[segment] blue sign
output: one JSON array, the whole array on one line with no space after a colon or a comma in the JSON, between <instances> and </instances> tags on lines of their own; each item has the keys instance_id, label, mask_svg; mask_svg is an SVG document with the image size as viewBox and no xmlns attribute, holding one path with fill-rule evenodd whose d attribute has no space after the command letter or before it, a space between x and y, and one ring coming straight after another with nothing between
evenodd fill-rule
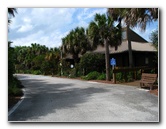
<instances>
[{"instance_id":1,"label":"blue sign","mask_svg":"<svg viewBox=\"0 0 166 129\"><path fill-rule=\"evenodd\" d=\"M116 65L116 61L113 57L110 61L110 63L112 66Z\"/></svg>"}]
</instances>

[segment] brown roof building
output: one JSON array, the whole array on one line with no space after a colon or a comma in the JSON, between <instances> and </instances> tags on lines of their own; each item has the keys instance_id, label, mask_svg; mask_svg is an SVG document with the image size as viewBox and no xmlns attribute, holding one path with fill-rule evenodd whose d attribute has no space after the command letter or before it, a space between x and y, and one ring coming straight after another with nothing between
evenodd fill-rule
<instances>
[{"instance_id":1,"label":"brown roof building","mask_svg":"<svg viewBox=\"0 0 166 129\"><path fill-rule=\"evenodd\" d=\"M155 48L152 44L148 42L132 30L126 27L127 28L123 28L122 35L122 42L120 46L119 45L117 50L116 51L114 47L109 47L110 59L113 58L117 59L116 60L116 66L121 67L129 67L129 44L128 46L129 41L128 37L130 37L131 46L132 52L132 58L133 66L135 67L142 66L157 67L154 61L154 59L156 55L157 50ZM95 53L100 53L105 54L105 47L99 45L96 50L92 51L90 51L88 52ZM72 58L72 56L71 55L67 55L66 58L71 60Z\"/></svg>"},{"instance_id":2,"label":"brown roof building","mask_svg":"<svg viewBox=\"0 0 166 129\"><path fill-rule=\"evenodd\" d=\"M157 65L154 61L154 59L156 55L157 50L155 48L152 44L148 42L132 30L126 27L127 28L123 28L122 35L122 42L120 46L119 45L117 50L116 51L114 47L110 47L109 50L110 55L110 59L113 58L117 59L116 60L116 66L121 67L129 67L129 44L128 46L129 41L128 37L130 37L131 46L132 54L132 58L133 66L136 67L141 66L158 67L155 65ZM96 50L95 50L91 53L101 53L105 54L105 47L99 45Z\"/></svg>"}]
</instances>

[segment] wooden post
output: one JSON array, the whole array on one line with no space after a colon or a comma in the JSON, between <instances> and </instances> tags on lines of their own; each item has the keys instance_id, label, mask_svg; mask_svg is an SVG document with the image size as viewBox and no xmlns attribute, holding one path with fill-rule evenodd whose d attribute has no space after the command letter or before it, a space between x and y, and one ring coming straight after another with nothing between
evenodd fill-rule
<instances>
[{"instance_id":1,"label":"wooden post","mask_svg":"<svg viewBox=\"0 0 166 129\"><path fill-rule=\"evenodd\" d=\"M116 84L116 73L113 73L113 83Z\"/></svg>"},{"instance_id":2,"label":"wooden post","mask_svg":"<svg viewBox=\"0 0 166 129\"><path fill-rule=\"evenodd\" d=\"M127 82L127 75L125 71L124 74L125 82Z\"/></svg>"},{"instance_id":3,"label":"wooden post","mask_svg":"<svg viewBox=\"0 0 166 129\"><path fill-rule=\"evenodd\" d=\"M137 71L134 71L135 77L134 79L137 80Z\"/></svg>"},{"instance_id":4,"label":"wooden post","mask_svg":"<svg viewBox=\"0 0 166 129\"><path fill-rule=\"evenodd\" d=\"M113 76L113 83L116 84L116 74L113 70L115 69L114 65L112 66Z\"/></svg>"}]
</instances>

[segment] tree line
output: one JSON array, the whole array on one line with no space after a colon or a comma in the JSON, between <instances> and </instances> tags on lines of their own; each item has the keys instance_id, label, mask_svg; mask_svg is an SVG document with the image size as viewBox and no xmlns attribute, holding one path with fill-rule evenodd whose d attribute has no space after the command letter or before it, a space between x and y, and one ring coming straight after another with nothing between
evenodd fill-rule
<instances>
[{"instance_id":1,"label":"tree line","mask_svg":"<svg viewBox=\"0 0 166 129\"><path fill-rule=\"evenodd\" d=\"M15 63L14 61L16 72L20 73L24 73L41 74L51 74L49 75L57 74L58 68L59 65L58 65L60 58L60 50L57 48L50 48L50 49L44 45L41 45L36 43L32 43L31 46L16 46L14 49Z\"/></svg>"}]
</instances>

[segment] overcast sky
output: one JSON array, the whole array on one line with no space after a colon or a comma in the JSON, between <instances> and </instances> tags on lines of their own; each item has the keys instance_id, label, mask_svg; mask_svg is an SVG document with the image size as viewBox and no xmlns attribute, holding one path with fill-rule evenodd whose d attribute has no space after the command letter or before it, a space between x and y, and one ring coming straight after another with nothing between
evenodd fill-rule
<instances>
[{"instance_id":1,"label":"overcast sky","mask_svg":"<svg viewBox=\"0 0 166 129\"><path fill-rule=\"evenodd\" d=\"M77 27L82 27L87 28L89 23L94 19L94 14L98 13L102 14L107 12L107 8L17 8L17 12L18 12L15 17L16 18L12 18L12 23L9 28L8 39L9 40L13 42L12 46L30 46L31 43L36 43L40 44L45 45L48 47L59 47L61 44L61 38L66 36L69 32L71 30ZM150 24L149 23L145 32L141 32L139 28L134 28L133 30L147 40L150 41L149 37L151 32L158 28L158 22L154 22Z\"/></svg>"}]
</instances>

